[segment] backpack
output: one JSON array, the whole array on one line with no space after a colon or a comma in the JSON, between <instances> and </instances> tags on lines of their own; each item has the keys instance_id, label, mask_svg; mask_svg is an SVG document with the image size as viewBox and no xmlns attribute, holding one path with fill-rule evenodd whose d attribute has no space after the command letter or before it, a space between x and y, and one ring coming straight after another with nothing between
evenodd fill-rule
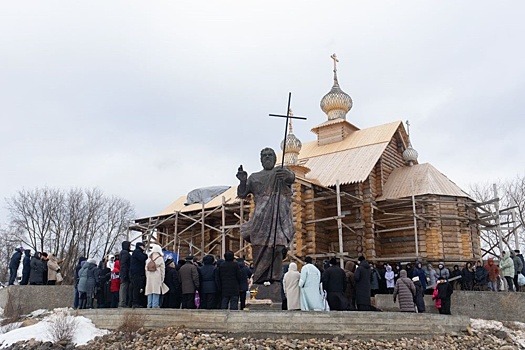
<instances>
[{"instance_id":1,"label":"backpack","mask_svg":"<svg viewBox=\"0 0 525 350\"><path fill-rule=\"evenodd\" d=\"M157 271L157 266L155 262L160 256L160 255L155 258L150 260L147 265L146 267L148 272L153 272Z\"/></svg>"}]
</instances>

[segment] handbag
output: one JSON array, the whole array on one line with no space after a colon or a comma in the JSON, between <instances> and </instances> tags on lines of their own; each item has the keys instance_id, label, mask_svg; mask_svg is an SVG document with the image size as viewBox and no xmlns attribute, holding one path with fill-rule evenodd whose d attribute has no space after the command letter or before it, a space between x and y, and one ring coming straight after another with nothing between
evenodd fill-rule
<instances>
[{"instance_id":1,"label":"handbag","mask_svg":"<svg viewBox=\"0 0 525 350\"><path fill-rule=\"evenodd\" d=\"M519 287L520 286L524 286L525 284L525 276L521 273L518 274L518 279L517 279Z\"/></svg>"},{"instance_id":2,"label":"handbag","mask_svg":"<svg viewBox=\"0 0 525 350\"><path fill-rule=\"evenodd\" d=\"M196 290L195 293L194 302L197 309L199 309L200 305L200 295L198 290Z\"/></svg>"},{"instance_id":3,"label":"handbag","mask_svg":"<svg viewBox=\"0 0 525 350\"><path fill-rule=\"evenodd\" d=\"M63 277L60 272L57 272L56 277L56 282L59 283L63 281Z\"/></svg>"}]
</instances>

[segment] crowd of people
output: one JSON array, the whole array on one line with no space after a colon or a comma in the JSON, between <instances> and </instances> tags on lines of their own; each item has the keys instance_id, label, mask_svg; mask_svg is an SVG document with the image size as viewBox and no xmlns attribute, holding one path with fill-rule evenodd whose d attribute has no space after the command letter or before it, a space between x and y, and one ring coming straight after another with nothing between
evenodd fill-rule
<instances>
[{"instance_id":1,"label":"crowd of people","mask_svg":"<svg viewBox=\"0 0 525 350\"><path fill-rule=\"evenodd\" d=\"M9 267L9 285L13 285L17 279L20 264L22 264L22 275L19 284L22 285L54 285L62 281L62 276L60 272L60 263L63 261L59 261L53 254L44 252L36 252L31 256L31 250L21 247L17 247L10 260Z\"/></svg>"},{"instance_id":2,"label":"crowd of people","mask_svg":"<svg viewBox=\"0 0 525 350\"><path fill-rule=\"evenodd\" d=\"M394 302L399 303L400 310L406 312L425 312L424 294L430 294L441 314L450 314L450 301L453 290L480 291L518 291L525 283L524 258L518 249L509 253L504 251L497 265L492 257L485 261L468 262L462 267L455 264L451 270L440 261L435 269L432 263L424 265L419 261L412 263L374 264L361 255L357 262L347 261L343 270L336 258L314 263L312 258L306 257L301 270L294 261L284 266L282 285L283 309L312 311L333 310L377 311L371 300L377 294L391 294ZM157 245L152 245L148 251L142 242L138 242L131 252L131 242L124 241L119 254L109 256L98 263L95 259L79 258L75 271L75 293L74 308L96 308L125 307L140 308L229 309L233 310L244 309L251 285L252 269L242 258L235 258L233 252L226 252L223 258L216 259L213 255L207 255L200 261L192 255L177 261L164 256L165 252ZM23 265L20 283L33 285L54 284L61 281L60 262L53 254L37 252L31 256L31 251L20 247L15 250L10 262L10 285L15 282L19 265Z\"/></svg>"}]
</instances>

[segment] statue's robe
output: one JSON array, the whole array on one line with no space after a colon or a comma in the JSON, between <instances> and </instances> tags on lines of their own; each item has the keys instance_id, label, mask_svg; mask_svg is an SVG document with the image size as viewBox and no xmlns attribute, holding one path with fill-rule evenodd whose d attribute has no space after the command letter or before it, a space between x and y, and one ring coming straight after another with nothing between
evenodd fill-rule
<instances>
[{"instance_id":1,"label":"statue's robe","mask_svg":"<svg viewBox=\"0 0 525 350\"><path fill-rule=\"evenodd\" d=\"M289 175L283 180L277 179L276 173L277 167L270 170L264 170L250 175L247 181L245 191L238 189L239 198L244 198L250 193L254 194L255 210L250 220L241 226L241 235L247 242L251 243L254 262L254 268L253 279L254 283L262 283L266 281L280 281L282 277L282 267L283 253L292 240L295 232L294 230L291 206L292 191L291 186L295 178L294 173L285 168Z\"/></svg>"}]
</instances>

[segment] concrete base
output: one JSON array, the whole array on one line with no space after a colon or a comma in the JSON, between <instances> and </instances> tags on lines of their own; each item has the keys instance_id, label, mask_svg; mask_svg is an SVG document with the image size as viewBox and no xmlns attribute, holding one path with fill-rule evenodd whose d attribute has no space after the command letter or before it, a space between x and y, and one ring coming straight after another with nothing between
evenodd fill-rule
<instances>
[{"instance_id":1,"label":"concrete base","mask_svg":"<svg viewBox=\"0 0 525 350\"><path fill-rule=\"evenodd\" d=\"M51 310L55 308L68 307L72 307L74 300L74 287L71 285L23 285L14 285L6 288L0 289L0 305L6 312L10 309L15 309L15 312L21 315L27 314L39 309L47 309Z\"/></svg>"},{"instance_id":2,"label":"concrete base","mask_svg":"<svg viewBox=\"0 0 525 350\"><path fill-rule=\"evenodd\" d=\"M451 300L451 313L454 315L461 315L473 318L477 318L502 321L514 321L523 322L525 313L525 293L521 292L493 292L485 291L481 292L477 291L454 291ZM392 295L375 295L376 306L382 310L387 311L399 311L399 303L393 303L393 299ZM425 295L425 299L426 313L430 313L437 314L438 312L430 295Z\"/></svg>"},{"instance_id":3,"label":"concrete base","mask_svg":"<svg viewBox=\"0 0 525 350\"><path fill-rule=\"evenodd\" d=\"M416 314L381 312L341 312L337 311L327 312L282 311L278 312L264 311L190 310L158 309L95 309L91 310L77 310L77 314L91 319L98 328L117 329L122 323L127 314L141 321L144 328L183 327L187 329L208 332L230 333L236 335L281 336L297 338L322 337L330 338L335 336L347 338L391 338L432 336L438 334L456 334L466 331L470 321L468 317L427 314Z\"/></svg>"}]
</instances>

